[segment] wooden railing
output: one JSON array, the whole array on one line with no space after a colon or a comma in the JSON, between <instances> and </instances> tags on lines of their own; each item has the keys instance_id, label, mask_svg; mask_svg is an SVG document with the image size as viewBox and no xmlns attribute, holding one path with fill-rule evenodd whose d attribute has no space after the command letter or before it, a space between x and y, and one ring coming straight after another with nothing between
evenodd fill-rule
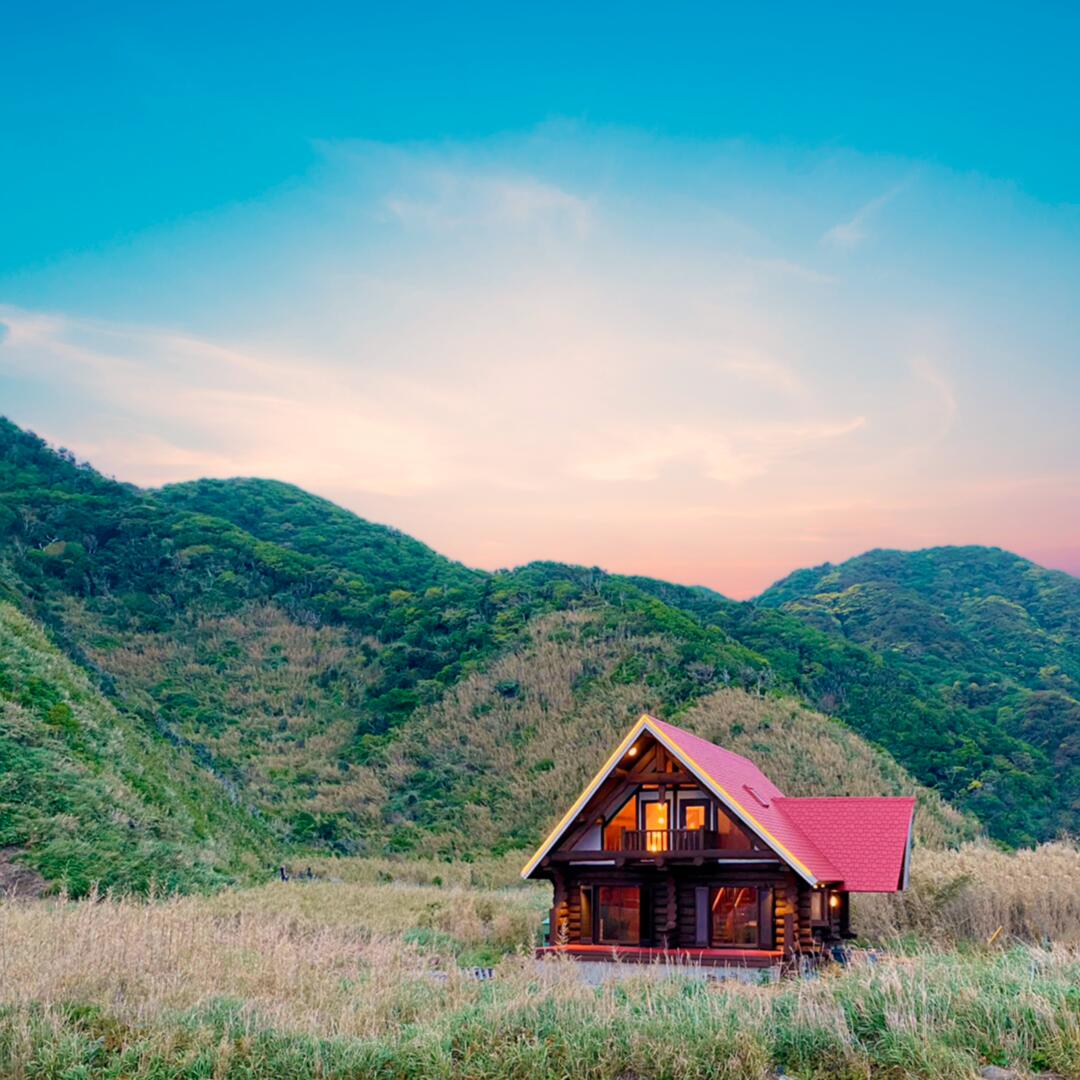
<instances>
[{"instance_id":1,"label":"wooden railing","mask_svg":"<svg viewBox=\"0 0 1080 1080\"><path fill-rule=\"evenodd\" d=\"M660 830L627 830L622 833L622 850L638 852L689 852L718 849L722 846L719 834L712 830L702 829L662 829Z\"/></svg>"}]
</instances>

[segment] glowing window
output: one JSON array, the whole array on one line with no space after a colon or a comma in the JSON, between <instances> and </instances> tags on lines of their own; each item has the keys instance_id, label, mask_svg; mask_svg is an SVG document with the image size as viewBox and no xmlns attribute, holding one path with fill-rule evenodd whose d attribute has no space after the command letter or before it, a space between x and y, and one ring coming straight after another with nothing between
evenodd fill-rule
<instances>
[{"instance_id":1,"label":"glowing window","mask_svg":"<svg viewBox=\"0 0 1080 1080\"><path fill-rule=\"evenodd\" d=\"M727 850L750 850L752 846L751 840L744 830L727 814L717 807L717 831L720 836L720 848Z\"/></svg>"},{"instance_id":2,"label":"glowing window","mask_svg":"<svg viewBox=\"0 0 1080 1080\"><path fill-rule=\"evenodd\" d=\"M702 805L687 805L683 807L683 828L690 830L699 830L706 828L706 807Z\"/></svg>"},{"instance_id":3,"label":"glowing window","mask_svg":"<svg viewBox=\"0 0 1080 1080\"><path fill-rule=\"evenodd\" d=\"M711 936L713 945L751 946L757 945L759 940L759 912L758 889L751 887L722 887L715 890L711 906Z\"/></svg>"},{"instance_id":4,"label":"glowing window","mask_svg":"<svg viewBox=\"0 0 1080 1080\"><path fill-rule=\"evenodd\" d=\"M603 841L603 851L618 851L622 849L622 838L624 831L637 829L637 799L635 795L627 801L614 817L609 819L604 830Z\"/></svg>"},{"instance_id":5,"label":"glowing window","mask_svg":"<svg viewBox=\"0 0 1080 1080\"><path fill-rule=\"evenodd\" d=\"M667 851L669 822L668 805L666 801L650 801L644 803L644 823L646 831L646 851Z\"/></svg>"}]
</instances>

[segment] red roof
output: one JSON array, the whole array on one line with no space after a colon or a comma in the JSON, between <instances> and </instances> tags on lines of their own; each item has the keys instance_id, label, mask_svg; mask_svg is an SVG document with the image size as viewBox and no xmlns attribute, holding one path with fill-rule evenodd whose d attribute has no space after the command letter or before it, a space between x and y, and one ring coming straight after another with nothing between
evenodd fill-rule
<instances>
[{"instance_id":1,"label":"red roof","mask_svg":"<svg viewBox=\"0 0 1080 1080\"><path fill-rule=\"evenodd\" d=\"M846 890L857 892L891 892L906 887L905 864L915 805L915 797L805 797L778 799L782 813L813 838L816 845L837 869Z\"/></svg>"},{"instance_id":2,"label":"red roof","mask_svg":"<svg viewBox=\"0 0 1080 1080\"><path fill-rule=\"evenodd\" d=\"M748 819L749 826L774 847L780 845L818 881L839 881L842 876L828 858L799 825L792 821L780 808L783 794L753 762L687 731L655 718L649 719L688 760L703 779L711 780L728 794L736 812Z\"/></svg>"},{"instance_id":3,"label":"red roof","mask_svg":"<svg viewBox=\"0 0 1080 1080\"><path fill-rule=\"evenodd\" d=\"M811 884L838 883L848 891L895 891L904 887L914 805L914 798L787 798L753 762L678 727L644 714L521 872L527 877L642 731L659 739L755 833Z\"/></svg>"}]
</instances>

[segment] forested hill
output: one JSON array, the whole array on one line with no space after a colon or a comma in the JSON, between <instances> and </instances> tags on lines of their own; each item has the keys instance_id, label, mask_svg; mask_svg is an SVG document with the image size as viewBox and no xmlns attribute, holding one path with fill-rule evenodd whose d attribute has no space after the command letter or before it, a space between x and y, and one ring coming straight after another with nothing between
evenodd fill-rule
<instances>
[{"instance_id":1,"label":"forested hill","mask_svg":"<svg viewBox=\"0 0 1080 1080\"><path fill-rule=\"evenodd\" d=\"M990 712L890 645L860 641L797 610L730 602L714 593L548 562L492 574L467 569L392 529L376 525L289 485L263 480L200 481L148 492L108 479L7 421L0 421L0 596L22 611L85 674L102 704L79 746L65 741L64 726L37 731L53 760L80 771L96 768L85 740L113 725L112 747L140 738L148 804L133 803L131 832L175 847L173 866L203 866L207 880L236 866L263 866L297 845L346 852L410 850L457 855L526 847L542 835L585 771L602 761L607 742L645 708L749 752L794 793L919 790L923 841L944 843L970 833L972 825L915 782L935 788L1007 842L1024 843L1078 824L1078 807L1062 797L1061 766L1029 709L1027 730ZM0 779L0 816L6 836L43 864L23 806L9 798L14 781ZM187 794L198 790L215 812L189 848L182 835ZM15 703L46 725L53 700L23 673ZM58 812L70 830L96 813L90 798Z\"/></svg>"},{"instance_id":2,"label":"forested hill","mask_svg":"<svg viewBox=\"0 0 1080 1080\"><path fill-rule=\"evenodd\" d=\"M940 547L916 552L877 550L838 564L797 571L769 588L754 603L787 614L829 635L873 649L920 686L924 697L936 696L952 716L964 713L976 718L985 729L1026 743L1037 757L1026 759L1007 753L1000 769L1027 768L1043 760L1053 775L1059 814L1042 828L1044 835L1056 827L1075 832L1080 814L1080 579L1059 571L1047 570L1000 548ZM972 778L975 786L989 778Z\"/></svg>"},{"instance_id":3,"label":"forested hill","mask_svg":"<svg viewBox=\"0 0 1080 1080\"><path fill-rule=\"evenodd\" d=\"M203 480L167 486L154 493L167 506L226 519L262 540L328 561L360 576L374 588L419 590L432 587L477 586L485 575L439 555L424 544L390 527L373 524L330 502L285 483L261 479Z\"/></svg>"}]
</instances>

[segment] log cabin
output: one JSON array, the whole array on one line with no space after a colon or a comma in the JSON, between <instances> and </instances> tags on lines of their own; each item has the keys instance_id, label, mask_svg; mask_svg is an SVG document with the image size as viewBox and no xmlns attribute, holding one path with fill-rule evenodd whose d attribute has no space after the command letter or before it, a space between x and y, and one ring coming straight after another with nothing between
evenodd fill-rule
<instances>
[{"instance_id":1,"label":"log cabin","mask_svg":"<svg viewBox=\"0 0 1080 1080\"><path fill-rule=\"evenodd\" d=\"M762 968L775 974L828 955L851 934L849 899L852 893L900 891L907 886L915 799L902 797L786 797L755 764L696 735L646 714L641 716L522 870L522 878L549 880L553 885L549 940L537 955L564 954L586 961L671 962L709 967Z\"/></svg>"}]
</instances>

